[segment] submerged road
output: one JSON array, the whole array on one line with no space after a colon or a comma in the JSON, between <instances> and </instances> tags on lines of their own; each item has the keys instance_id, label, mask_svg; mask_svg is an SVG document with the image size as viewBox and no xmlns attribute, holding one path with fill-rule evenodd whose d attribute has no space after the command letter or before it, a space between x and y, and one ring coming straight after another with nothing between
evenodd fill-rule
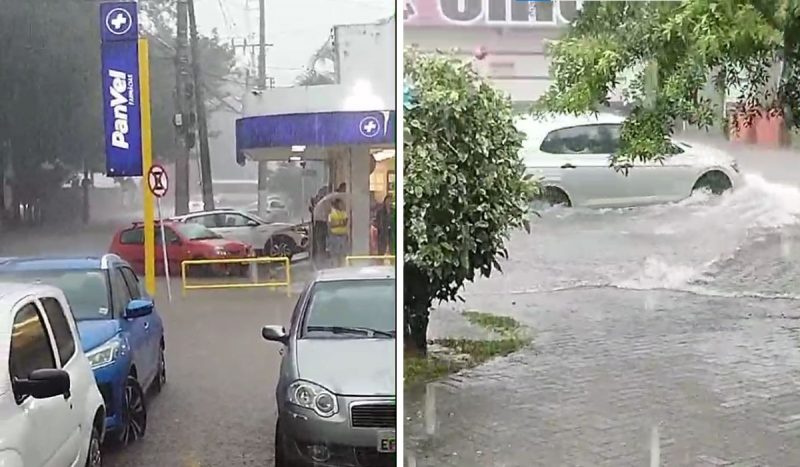
<instances>
[{"instance_id":1,"label":"submerged road","mask_svg":"<svg viewBox=\"0 0 800 467\"><path fill-rule=\"evenodd\" d=\"M427 418L420 390L406 394L406 456L414 466L626 466L659 465L692 466L796 466L800 457L800 192L800 154L744 154L745 185L720 198L700 194L673 205L611 210L551 209L535 222L532 235L516 234L508 245L511 259L503 264L504 273L468 286L465 307L514 317L533 330L534 344L517 353L428 387L435 409ZM449 313L443 312L435 327L446 330Z\"/></svg>"}]
</instances>

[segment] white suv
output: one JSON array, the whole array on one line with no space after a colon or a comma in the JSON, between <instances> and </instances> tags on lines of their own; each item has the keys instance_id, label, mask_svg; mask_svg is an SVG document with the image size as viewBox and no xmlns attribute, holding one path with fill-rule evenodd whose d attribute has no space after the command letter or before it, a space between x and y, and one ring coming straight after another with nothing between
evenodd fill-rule
<instances>
[{"instance_id":1,"label":"white suv","mask_svg":"<svg viewBox=\"0 0 800 467\"><path fill-rule=\"evenodd\" d=\"M89 363L81 348L76 326L65 297L59 289L40 285L0 283L0 467L99 467L101 463L100 445L104 435L105 407Z\"/></svg>"}]
</instances>

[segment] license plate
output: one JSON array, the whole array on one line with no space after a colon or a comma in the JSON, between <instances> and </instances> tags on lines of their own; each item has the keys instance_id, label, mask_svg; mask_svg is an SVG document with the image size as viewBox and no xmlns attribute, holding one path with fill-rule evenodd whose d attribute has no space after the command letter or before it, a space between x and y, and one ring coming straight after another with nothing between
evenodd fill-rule
<instances>
[{"instance_id":1,"label":"license plate","mask_svg":"<svg viewBox=\"0 0 800 467\"><path fill-rule=\"evenodd\" d=\"M378 444L377 448L378 452L385 453L396 453L396 435L395 431L385 431L378 433Z\"/></svg>"}]
</instances>

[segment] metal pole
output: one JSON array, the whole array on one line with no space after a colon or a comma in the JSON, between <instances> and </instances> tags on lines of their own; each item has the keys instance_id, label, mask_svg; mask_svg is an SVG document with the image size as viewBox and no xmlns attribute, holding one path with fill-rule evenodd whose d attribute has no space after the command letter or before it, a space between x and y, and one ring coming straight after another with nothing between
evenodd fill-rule
<instances>
[{"instance_id":1,"label":"metal pole","mask_svg":"<svg viewBox=\"0 0 800 467\"><path fill-rule=\"evenodd\" d=\"M262 90L266 88L266 35L265 0L259 0L259 36L260 40L259 45L259 61L258 65L259 73L259 86Z\"/></svg>"},{"instance_id":2,"label":"metal pole","mask_svg":"<svg viewBox=\"0 0 800 467\"><path fill-rule=\"evenodd\" d=\"M166 283L169 303L173 302L172 301L172 295L171 288L170 273L168 259L166 238L165 231L164 227L162 223L163 218L162 214L160 197L156 198L157 203L157 207L158 217L161 234L161 238L163 258Z\"/></svg>"},{"instance_id":3,"label":"metal pole","mask_svg":"<svg viewBox=\"0 0 800 467\"><path fill-rule=\"evenodd\" d=\"M187 0L178 0L177 5L176 69L176 95L177 113L181 119L180 124L177 128L180 148L176 158L175 171L176 184L175 193L175 215L188 214L189 206L190 150L194 143L194 113L190 109L190 94L191 82L189 66L190 60L188 38L188 7Z\"/></svg>"},{"instance_id":4,"label":"metal pole","mask_svg":"<svg viewBox=\"0 0 800 467\"><path fill-rule=\"evenodd\" d=\"M261 91L266 89L266 13L265 4L266 0L259 0L259 59L258 68L259 72L258 79L258 86ZM258 161L258 180L257 207L258 215L263 218L266 216L267 206L267 186L269 175L267 161Z\"/></svg>"},{"instance_id":5,"label":"metal pole","mask_svg":"<svg viewBox=\"0 0 800 467\"><path fill-rule=\"evenodd\" d=\"M147 39L139 39L140 96L142 129L142 161L144 177L148 176L152 163L152 143L151 120L150 91L149 50ZM149 296L155 296L156 292L155 267L155 241L153 196L149 189L149 185L145 178L142 182L143 198L145 266L145 285Z\"/></svg>"},{"instance_id":6,"label":"metal pole","mask_svg":"<svg viewBox=\"0 0 800 467\"><path fill-rule=\"evenodd\" d=\"M208 135L203 83L200 68L198 46L198 36L195 12L194 0L188 0L189 30L190 28L190 47L192 62L192 69L194 77L194 93L197 118L200 155L202 190L204 210L214 210L214 204Z\"/></svg>"}]
</instances>

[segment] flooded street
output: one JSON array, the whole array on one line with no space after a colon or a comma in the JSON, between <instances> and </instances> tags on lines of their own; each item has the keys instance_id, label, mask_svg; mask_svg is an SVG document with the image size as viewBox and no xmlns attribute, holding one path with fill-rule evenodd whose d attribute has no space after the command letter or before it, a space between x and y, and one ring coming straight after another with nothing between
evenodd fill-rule
<instances>
[{"instance_id":1,"label":"flooded street","mask_svg":"<svg viewBox=\"0 0 800 467\"><path fill-rule=\"evenodd\" d=\"M796 438L800 428L800 287L800 180L797 154L741 153L744 181L740 189L719 198L698 194L677 204L613 210L549 209L534 223L532 235L516 234L509 243L510 260L503 263L504 274L467 286L464 308L512 316L533 330L534 344L517 353L428 387L428 418L421 389L407 395L406 418L409 465L510 466L544 465L619 466L666 465L793 466L800 453ZM451 313L432 313L433 328L445 330Z\"/></svg>"}]
</instances>

